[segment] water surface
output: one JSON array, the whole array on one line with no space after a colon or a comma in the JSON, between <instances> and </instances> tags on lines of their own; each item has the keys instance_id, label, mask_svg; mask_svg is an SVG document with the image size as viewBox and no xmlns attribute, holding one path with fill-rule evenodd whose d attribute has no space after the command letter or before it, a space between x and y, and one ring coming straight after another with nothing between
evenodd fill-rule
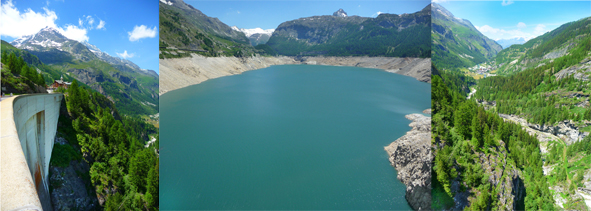
<instances>
[{"instance_id":1,"label":"water surface","mask_svg":"<svg viewBox=\"0 0 591 211\"><path fill-rule=\"evenodd\" d=\"M160 97L160 156L160 206L162 210L177 209L382 209L411 209L404 198L405 187L396 177L396 170L390 166L384 147L410 130L409 121L403 116L410 113L419 113L430 106L430 84L419 82L413 78L368 68L303 65L281 65L210 80L199 84L166 93Z\"/></svg>"}]
</instances>

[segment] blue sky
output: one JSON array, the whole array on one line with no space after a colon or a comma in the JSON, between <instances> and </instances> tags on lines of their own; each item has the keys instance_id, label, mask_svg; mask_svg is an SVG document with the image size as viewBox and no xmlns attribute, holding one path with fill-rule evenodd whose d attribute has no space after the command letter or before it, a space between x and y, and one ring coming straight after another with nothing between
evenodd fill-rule
<instances>
[{"instance_id":1,"label":"blue sky","mask_svg":"<svg viewBox=\"0 0 591 211\"><path fill-rule=\"evenodd\" d=\"M192 0L184 0L188 3L208 16L212 17L216 17L229 26L236 26L240 28L253 28L274 29L283 22L305 17L324 15L331 15L336 11L341 8L350 16L355 15L366 17L376 17L378 12L398 14L407 13L413 13L419 11L428 5L430 1L346 1L252 1L248 0L244 1L214 1Z\"/></svg>"},{"instance_id":2,"label":"blue sky","mask_svg":"<svg viewBox=\"0 0 591 211\"><path fill-rule=\"evenodd\" d=\"M501 39L506 39L516 37L522 37L530 39L552 30L563 24L591 16L591 1L490 1L445 1L437 0L436 2L444 7L457 17L469 20L476 27L486 36L494 40Z\"/></svg>"},{"instance_id":3,"label":"blue sky","mask_svg":"<svg viewBox=\"0 0 591 211\"><path fill-rule=\"evenodd\" d=\"M80 41L86 41L112 56L128 59L144 69L151 69L158 72L158 27L159 22L158 18L159 6L158 1L134 0L84 0L16 0L10 1L2 0L2 20L0 24L1 39L10 42L19 37L35 33L45 26L51 26L58 29L68 38Z\"/></svg>"}]
</instances>

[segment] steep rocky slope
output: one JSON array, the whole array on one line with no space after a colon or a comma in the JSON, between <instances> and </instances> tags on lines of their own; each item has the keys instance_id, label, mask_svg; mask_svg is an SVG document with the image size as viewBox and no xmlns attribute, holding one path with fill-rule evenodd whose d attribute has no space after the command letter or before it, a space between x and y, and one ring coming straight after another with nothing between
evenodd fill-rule
<instances>
[{"instance_id":1,"label":"steep rocky slope","mask_svg":"<svg viewBox=\"0 0 591 211\"><path fill-rule=\"evenodd\" d=\"M412 121L409 125L413 128L403 136L384 148L389 155L389 159L392 165L398 172L397 178L403 182L406 186L406 199L413 209L418 210L431 210L431 163L433 158L431 152L430 146L431 134L431 117L427 117L421 114L409 114L404 117Z\"/></svg>"}]
</instances>

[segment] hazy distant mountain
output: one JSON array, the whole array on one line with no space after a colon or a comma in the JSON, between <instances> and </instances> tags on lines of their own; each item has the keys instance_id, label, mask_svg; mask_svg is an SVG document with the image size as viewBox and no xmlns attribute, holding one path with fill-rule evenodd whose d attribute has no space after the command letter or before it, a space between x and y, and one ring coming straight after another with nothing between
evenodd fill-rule
<instances>
[{"instance_id":1,"label":"hazy distant mountain","mask_svg":"<svg viewBox=\"0 0 591 211\"><path fill-rule=\"evenodd\" d=\"M472 25L470 21L456 17L450 12L440 5L432 2L433 17L432 24L432 36L433 42L432 47L433 51L432 60L437 68L444 69L473 66L480 63L485 62L495 57L498 52L502 50L502 46L482 34Z\"/></svg>"},{"instance_id":2,"label":"hazy distant mountain","mask_svg":"<svg viewBox=\"0 0 591 211\"><path fill-rule=\"evenodd\" d=\"M158 112L159 91L158 76L154 71L142 69L130 61L112 57L101 51L95 46L88 43L82 43L67 38L54 28L46 27L35 34L19 38L10 43L10 44L19 49L25 50L38 57L41 62L51 67L51 71L59 71L61 74L50 73L54 79L58 79L56 75L68 75L85 84L104 95L113 101L123 114L153 114Z\"/></svg>"},{"instance_id":3,"label":"hazy distant mountain","mask_svg":"<svg viewBox=\"0 0 591 211\"><path fill-rule=\"evenodd\" d=\"M375 18L355 16L348 16L344 10L340 9L331 15L307 17L285 22L279 25L267 43L272 48L278 53L284 55L318 55L341 56L387 56L410 57L428 57L430 53L430 34L431 10L428 6L422 10L415 13L398 15L384 13Z\"/></svg>"},{"instance_id":4,"label":"hazy distant mountain","mask_svg":"<svg viewBox=\"0 0 591 211\"><path fill-rule=\"evenodd\" d=\"M525 38L521 37L515 37L517 38L505 39L501 39L496 41L497 43L503 47L503 49L507 48L512 45L515 44L522 44L526 42Z\"/></svg>"},{"instance_id":5,"label":"hazy distant mountain","mask_svg":"<svg viewBox=\"0 0 591 211\"><path fill-rule=\"evenodd\" d=\"M244 33L246 37L250 40L251 45L254 46L261 44L265 44L268 41L272 34L275 29L271 29L263 30L262 28L246 29L239 28L235 26L230 27L235 31L239 31Z\"/></svg>"}]
</instances>

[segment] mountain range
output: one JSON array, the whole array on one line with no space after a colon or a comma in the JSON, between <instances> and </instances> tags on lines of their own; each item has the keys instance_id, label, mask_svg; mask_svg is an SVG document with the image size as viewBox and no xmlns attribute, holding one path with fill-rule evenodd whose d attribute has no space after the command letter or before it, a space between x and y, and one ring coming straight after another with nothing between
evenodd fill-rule
<instances>
[{"instance_id":1,"label":"mountain range","mask_svg":"<svg viewBox=\"0 0 591 211\"><path fill-rule=\"evenodd\" d=\"M231 28L236 31L238 31L243 32L248 39L249 39L252 46L256 46L260 44L264 44L268 41L272 34L275 29L269 29L265 30L261 28L248 29L244 29L236 27L237 26L232 26Z\"/></svg>"},{"instance_id":2,"label":"mountain range","mask_svg":"<svg viewBox=\"0 0 591 211\"><path fill-rule=\"evenodd\" d=\"M502 39L496 40L497 43L502 46L503 49L507 48L514 44L522 44L526 42L526 39L522 37L516 37L514 38L506 39Z\"/></svg>"},{"instance_id":3,"label":"mountain range","mask_svg":"<svg viewBox=\"0 0 591 211\"><path fill-rule=\"evenodd\" d=\"M291 56L304 55L347 56L381 56L404 57L428 57L430 53L430 39L429 28L431 20L431 10L429 5L420 11L410 14L402 14L402 15L382 13L375 18L355 16L348 16L344 10L340 9L331 15L316 16L301 18L281 23L273 33L267 44L279 54Z\"/></svg>"},{"instance_id":4,"label":"mountain range","mask_svg":"<svg viewBox=\"0 0 591 211\"><path fill-rule=\"evenodd\" d=\"M38 69L45 74L46 80L57 79L63 76L67 80L75 79L109 98L124 114L137 115L150 115L158 112L159 89L158 76L155 71L142 69L131 61L110 56L96 47L88 43L69 39L53 28L47 26L35 34L21 37L11 42L10 45L21 50L20 54L24 55L30 53L39 59L41 63L31 65L44 66Z\"/></svg>"},{"instance_id":5,"label":"mountain range","mask_svg":"<svg viewBox=\"0 0 591 211\"><path fill-rule=\"evenodd\" d=\"M263 44L267 34L272 30L242 29L227 26L216 18L208 17L200 11L180 0L163 1L160 4L160 17L161 27L160 40L161 58L171 58L186 57L193 53L208 56L251 56L257 54L297 56L380 56L403 57L430 57L430 37L429 28L431 20L431 10L429 5L422 10L415 13L398 15L382 13L376 18L353 16L349 16L342 8L330 15L307 17L285 22L273 30L268 42ZM250 45L256 45L255 49Z\"/></svg>"},{"instance_id":6,"label":"mountain range","mask_svg":"<svg viewBox=\"0 0 591 211\"><path fill-rule=\"evenodd\" d=\"M498 44L493 40L485 36L476 29L469 20L456 17L446 9L437 3L432 3L433 16L432 25L432 61L438 68L442 69L463 68L470 67L488 61L496 56L496 54L502 50L502 46Z\"/></svg>"}]
</instances>

